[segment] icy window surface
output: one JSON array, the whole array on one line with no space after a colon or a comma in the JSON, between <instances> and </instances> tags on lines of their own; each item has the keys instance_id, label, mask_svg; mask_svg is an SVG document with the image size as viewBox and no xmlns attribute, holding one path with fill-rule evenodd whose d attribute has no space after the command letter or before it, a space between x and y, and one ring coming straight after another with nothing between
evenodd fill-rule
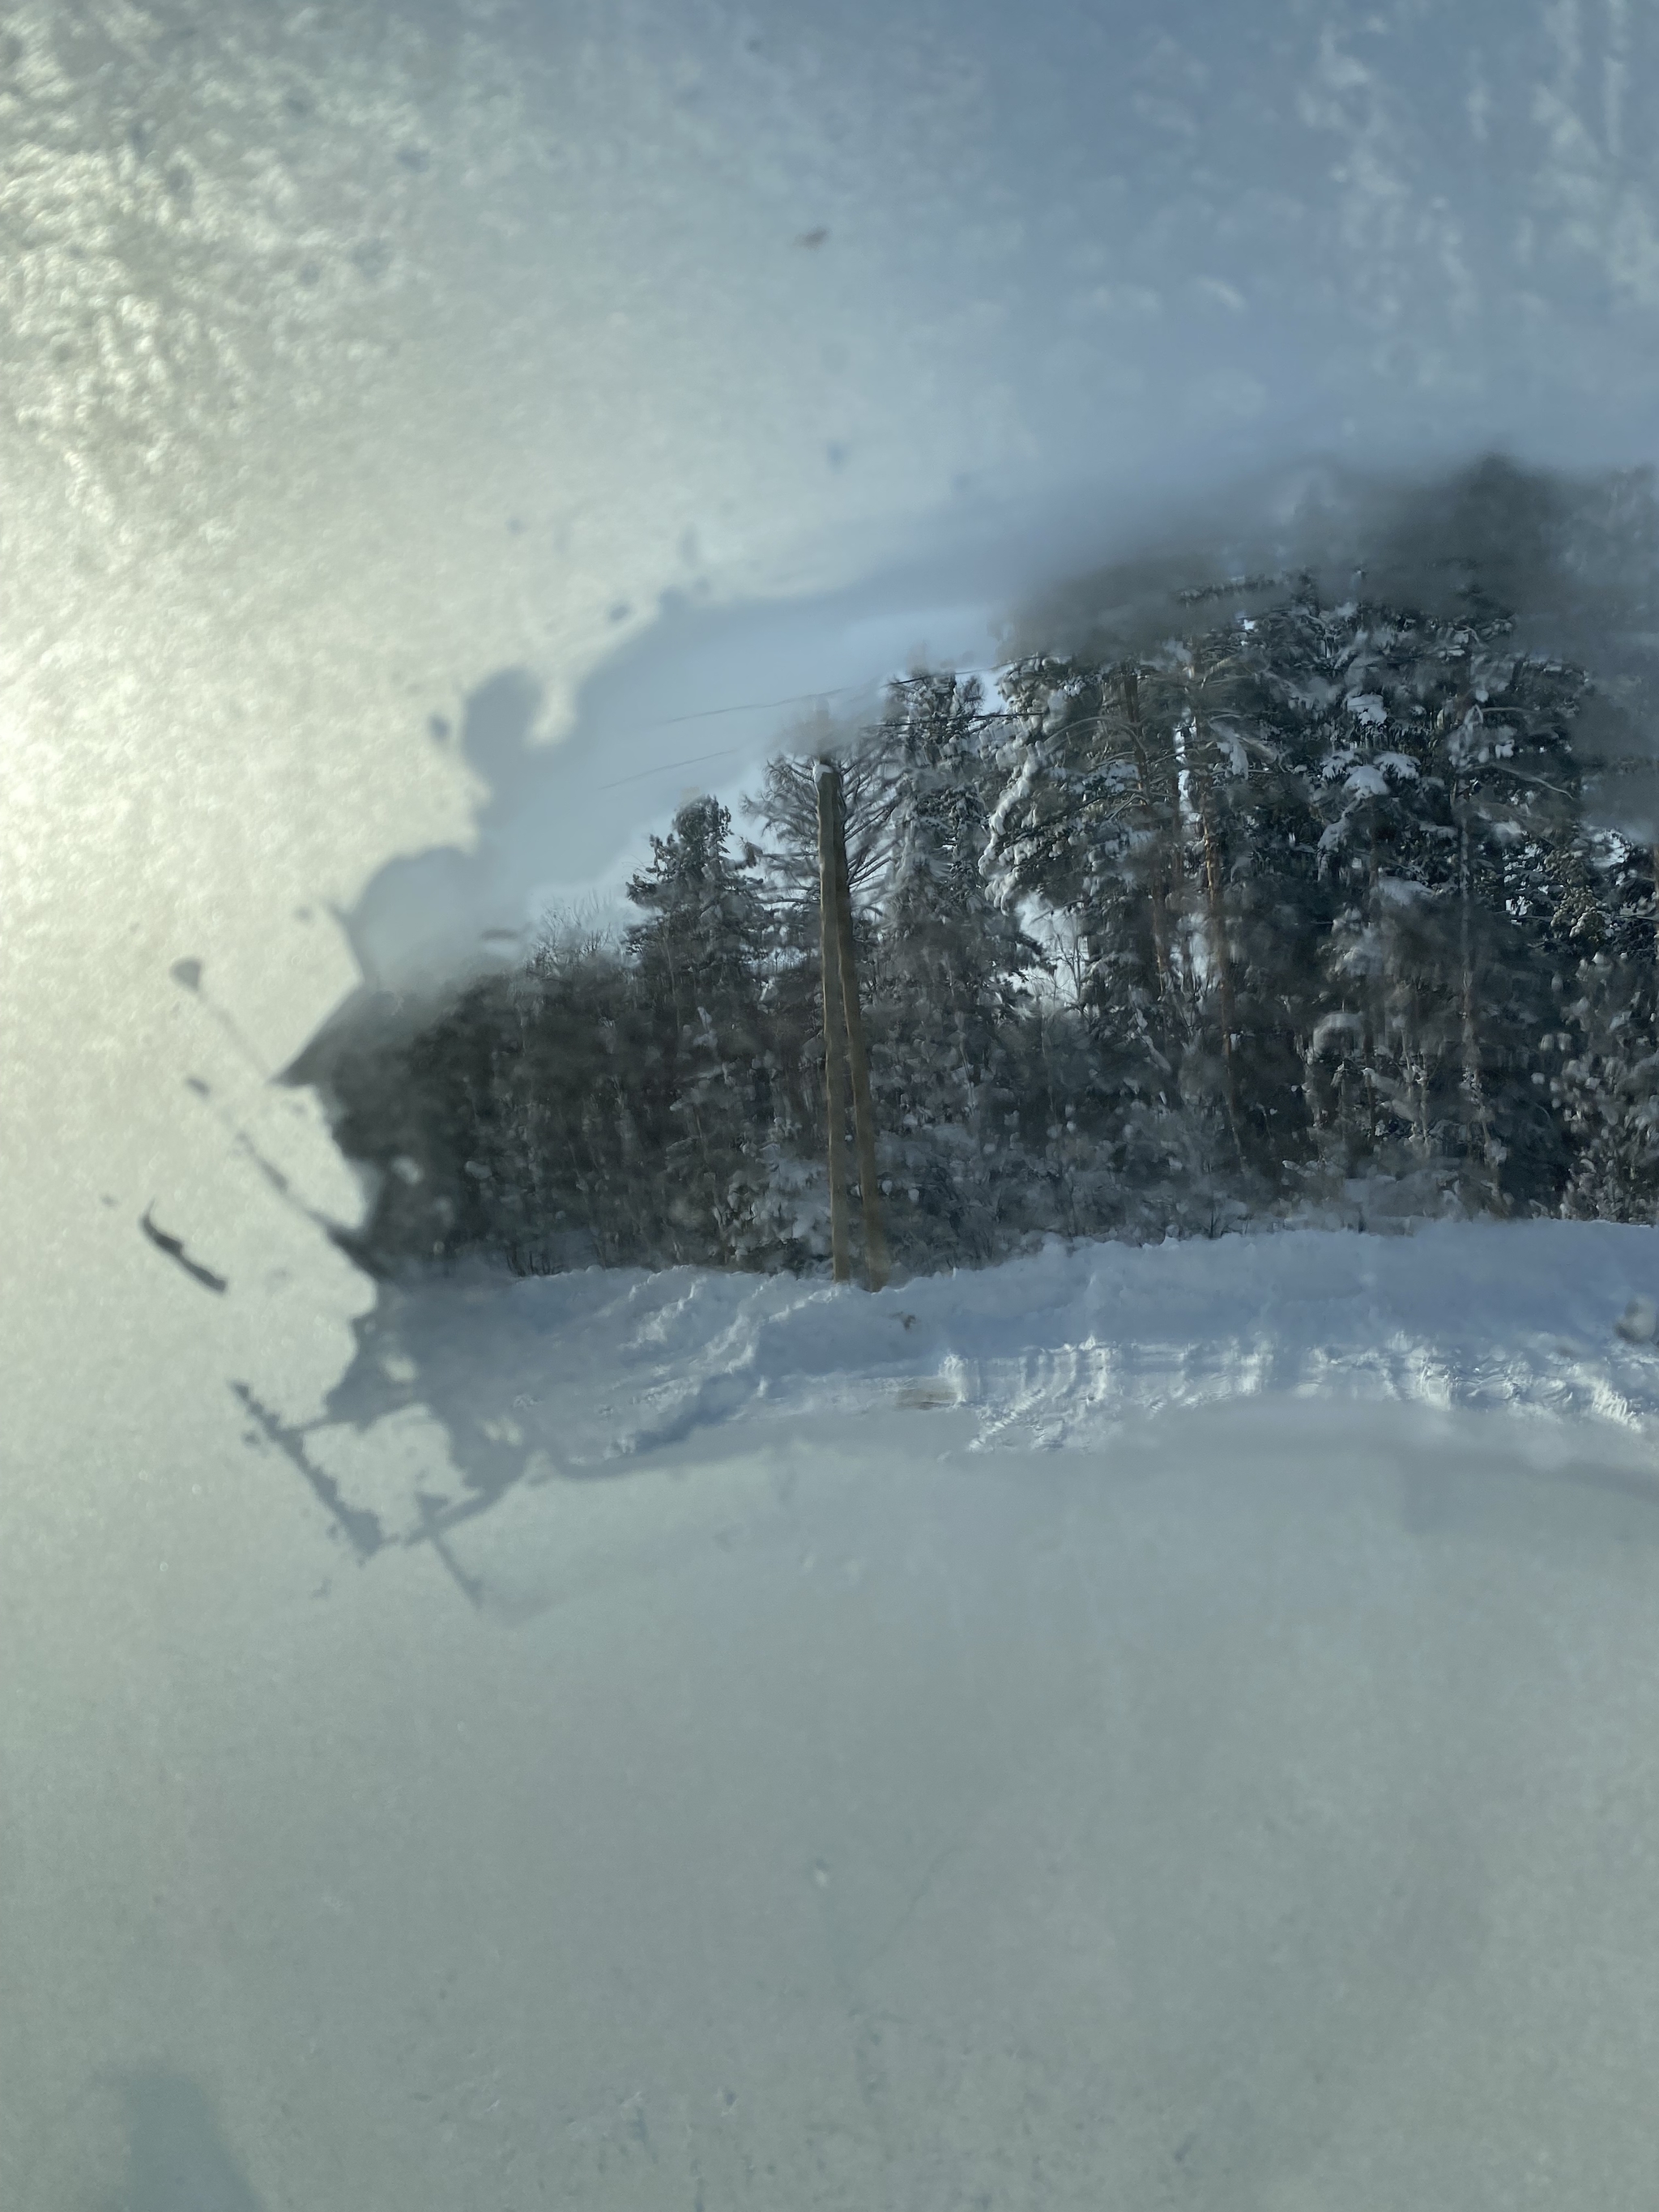
<instances>
[{"instance_id":1,"label":"icy window surface","mask_svg":"<svg viewBox=\"0 0 1659 2212\"><path fill-rule=\"evenodd\" d=\"M356 1236L376 1200L310 1068L344 1008L400 1020L472 975L509 971L550 903L614 920L652 832L701 791L736 800L786 731L860 714L910 667L997 668L1020 608L1117 618L1077 578L1159 591L1279 556L1311 505L1341 519L1503 453L1524 482L1621 482L1553 569L1558 649L1596 662L1640 731L1658 629L1640 529L1659 327L1659 30L1631 0L760 7L507 0L0 0L0 2201L19 2207L583 2206L1640 2204L1659 2026L1647 1839L1656 1828L1655 1269L1646 1222L1518 1220L1064 1253L880 1293L692 1270L379 1280ZM1409 710L1360 665L1330 686L1334 786L1381 808L1417 776ZM1422 887L1382 869L1372 921L1417 927ZM1631 775L1607 836L1652 842L1651 795ZM1318 1050L1361 1053L1357 1017L1326 1024Z\"/></svg>"}]
</instances>

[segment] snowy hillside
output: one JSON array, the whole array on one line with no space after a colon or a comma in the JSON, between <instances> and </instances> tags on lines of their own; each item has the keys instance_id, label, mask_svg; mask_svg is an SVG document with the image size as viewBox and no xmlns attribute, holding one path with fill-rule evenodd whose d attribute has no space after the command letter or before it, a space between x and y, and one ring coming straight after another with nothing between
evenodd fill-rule
<instances>
[{"instance_id":1,"label":"snowy hillside","mask_svg":"<svg viewBox=\"0 0 1659 2212\"><path fill-rule=\"evenodd\" d=\"M323 1422L284 1437L337 1486L349 1510L374 1514L380 1542L417 1537L515 1484L595 1470L712 1427L873 1408L959 1409L976 1445L1099 1446L1126 1416L1259 1395L1560 1413L1639 1427L1659 1416L1659 1369L1650 1301L1659 1295L1659 1238L1649 1229L1603 1223L1437 1224L1401 1237L1303 1231L1134 1247L1109 1243L1045 1251L982 1271L917 1279L874 1296L825 1281L690 1270L586 1272L529 1281L477 1273L388 1293Z\"/></svg>"}]
</instances>

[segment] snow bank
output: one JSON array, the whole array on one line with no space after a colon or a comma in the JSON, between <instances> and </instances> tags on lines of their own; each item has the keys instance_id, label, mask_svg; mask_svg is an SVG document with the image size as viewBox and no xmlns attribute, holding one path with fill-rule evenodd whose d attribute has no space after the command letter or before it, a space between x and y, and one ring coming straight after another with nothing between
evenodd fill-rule
<instances>
[{"instance_id":1,"label":"snow bank","mask_svg":"<svg viewBox=\"0 0 1659 2212\"><path fill-rule=\"evenodd\" d=\"M592 1270L550 1279L448 1278L391 1296L364 1346L355 1380L306 1438L308 1453L351 1491L368 1459L341 1448L375 1430L379 1510L387 1535L421 1524L408 1499L432 1480L431 1455L413 1448L401 1461L402 1501L388 1494L387 1419L437 1419L473 1491L591 1469L680 1440L702 1427L876 1407L960 1408L976 1446L1098 1444L1124 1417L1256 1395L1523 1409L1639 1426L1659 1416L1659 1356L1651 1340L1652 1299L1659 1291L1659 1235L1608 1223L1438 1224L1392 1237L1300 1231L1139 1247L1105 1243L1044 1251L988 1269L916 1280L877 1295L818 1280L708 1273Z\"/></svg>"},{"instance_id":2,"label":"snow bank","mask_svg":"<svg viewBox=\"0 0 1659 2212\"><path fill-rule=\"evenodd\" d=\"M506 1289L491 1334L510 1316L526 1367L557 1396L564 1452L584 1462L651 1448L708 1422L889 1402L971 1408L982 1441L1086 1444L1126 1414L1265 1392L1540 1408L1632 1423L1659 1413L1659 1355L1617 1333L1627 1308L1659 1288L1659 1236L1645 1229L1596 1224L1435 1224L1404 1238L1301 1231L1160 1244L1060 1246L994 1268L920 1280L877 1295L830 1284L677 1270L654 1275L588 1273ZM588 1401L574 1425L572 1397Z\"/></svg>"}]
</instances>

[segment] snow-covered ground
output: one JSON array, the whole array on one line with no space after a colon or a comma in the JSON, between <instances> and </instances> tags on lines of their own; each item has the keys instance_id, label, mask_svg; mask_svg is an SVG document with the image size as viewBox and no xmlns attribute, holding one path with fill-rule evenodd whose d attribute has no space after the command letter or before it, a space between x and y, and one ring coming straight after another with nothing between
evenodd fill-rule
<instances>
[{"instance_id":1,"label":"snow-covered ground","mask_svg":"<svg viewBox=\"0 0 1659 2212\"><path fill-rule=\"evenodd\" d=\"M1166 2204L1199 2212L1644 2210L1652 2200L1651 2085L1659 2065L1659 1353L1617 1333L1659 1270L1650 1231L1544 1223L1078 1249L883 1293L690 1273L443 1279L382 1301L322 1422L247 1418L259 1450L159 1426L141 1399L122 1452L81 1451L73 1492L0 1441L0 1767L6 1849L0 1856L0 2177L9 2212L568 2208L568 2212L1075 2212Z\"/></svg>"},{"instance_id":2,"label":"snow-covered ground","mask_svg":"<svg viewBox=\"0 0 1659 2212\"><path fill-rule=\"evenodd\" d=\"M793 1415L725 1419L576 1480L520 1481L434 1546L386 1547L360 1572L279 1455L177 1454L86 1472L89 1502L13 1534L0 1626L7 1850L0 1862L5 2201L22 2212L299 2212L299 2207L586 2212L1084 2212L1165 2205L1198 2212L1646 2211L1659 1988L1659 1492L1646 1439L1611 1422L1270 1395L1125 1419L1103 1449L974 1451L984 1411L921 1414L901 1401L957 1357L1109 1335L1110 1268L1154 1287L1115 1302L1115 1340L1159 1353L1166 1393L1203 1357L1176 1349L1181 1308L1306 1380L1318 1342L1358 1346L1368 1305L1479 1388L1480 1360L1548 1396L1551 1322L1575 1322L1629 1400L1640 1358L1604 1340L1643 1247L1636 1234L1498 1232L1394 1243L1312 1242L1040 1262L1053 1304L1016 1304L1018 1269L868 1302L781 1285L574 1282L430 1301L471 1359L477 1419L526 1379L543 1437L602 1449L601 1392L707 1374L777 1326L769 1372L796 1376ZM914 1339L927 1290L935 1345L878 1355L878 1324ZM889 1402L851 1415L826 1409L823 1376ZM1261 1268L1254 1315L1204 1277ZM395 1422L360 1440L396 1474Z\"/></svg>"},{"instance_id":3,"label":"snow-covered ground","mask_svg":"<svg viewBox=\"0 0 1659 2212\"><path fill-rule=\"evenodd\" d=\"M469 1518L506 1488L597 1469L706 1431L881 1409L961 1411L976 1447L1102 1445L1128 1418L1262 1395L1353 1404L1388 1401L1589 1419L1641 1430L1659 1416L1659 1353L1653 1342L1653 1302L1659 1297L1659 1235L1642 1226L1544 1222L1429 1224L1407 1235L1296 1230L1146 1246L1059 1243L992 1268L913 1280L878 1293L796 1277L597 1269L526 1281L480 1271L386 1294L325 1419L289 1438L389 1540L419 1537Z\"/></svg>"}]
</instances>

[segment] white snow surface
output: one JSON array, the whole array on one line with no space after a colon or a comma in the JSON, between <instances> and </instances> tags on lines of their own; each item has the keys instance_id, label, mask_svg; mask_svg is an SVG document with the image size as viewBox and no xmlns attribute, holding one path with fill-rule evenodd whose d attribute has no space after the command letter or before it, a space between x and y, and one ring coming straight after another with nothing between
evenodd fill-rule
<instances>
[{"instance_id":1,"label":"white snow surface","mask_svg":"<svg viewBox=\"0 0 1659 2212\"><path fill-rule=\"evenodd\" d=\"M1191 2212L1624 2212L1652 2205L1652 2082L1659 2072L1659 1538L1651 1424L1659 1356L1617 1332L1659 1269L1651 1230L1543 1222L1076 1249L883 1292L680 1271L517 1281L461 1273L383 1297L321 1421L250 1386L282 1450L84 1454L78 1492L0 1437L0 1765L3 1770L0 2201L23 2212L74 2207L562 2208L563 2212L1080 2212L1177 2205ZM986 1449L1036 1437L1102 1450Z\"/></svg>"},{"instance_id":2,"label":"white snow surface","mask_svg":"<svg viewBox=\"0 0 1659 2212\"><path fill-rule=\"evenodd\" d=\"M1097 1445L1127 1417L1259 1395L1516 1410L1645 1427L1659 1413L1659 1352L1618 1330L1634 1304L1659 1292L1659 1237L1649 1228L1592 1222L1434 1223L1402 1235L1298 1230L1147 1245L1058 1243L991 1268L915 1279L873 1295L854 1285L682 1268L659 1272L592 1269L540 1279L434 1279L392 1304L385 1368L416 1381L412 1394L510 1449L525 1449L532 1474L576 1472L681 1441L700 1428L876 1407L959 1408L971 1417L975 1445Z\"/></svg>"}]
</instances>

